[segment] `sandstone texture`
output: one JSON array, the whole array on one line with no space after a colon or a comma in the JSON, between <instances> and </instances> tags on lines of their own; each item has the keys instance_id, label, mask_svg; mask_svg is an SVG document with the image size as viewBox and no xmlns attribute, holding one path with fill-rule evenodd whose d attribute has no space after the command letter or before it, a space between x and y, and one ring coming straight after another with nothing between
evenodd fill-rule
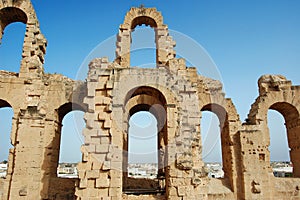
<instances>
[{"instance_id":1,"label":"sandstone texture","mask_svg":"<svg viewBox=\"0 0 300 200\"><path fill-rule=\"evenodd\" d=\"M98 58L90 62L86 82L75 81L61 75L44 73L43 65L47 42L41 31L32 5L29 0L2 0L0 4L0 40L7 25L14 22L24 22L26 26L20 73L0 71L0 107L11 107L14 112L11 134L11 141L13 148L9 150L8 171L6 178L0 180L0 200L36 199L51 200L58 199L65 200L72 199L85 200L158 199L181 200L218 199L300 199L299 189L300 183L300 124L299 118L300 102L300 86L293 86L291 82L281 75L264 75L258 80L259 95L252 106L246 122L242 123L231 99L226 98L220 82L197 74L196 68L186 66L184 58L176 58L175 43L169 34L167 25L163 24L162 14L154 8L131 8L125 17L124 23L120 25L116 43L116 60L110 61L106 58ZM128 163L128 123L130 116L139 111L149 111L158 119L158 146L159 174L158 181L154 183L140 180L129 179L126 171ZM86 126L83 132L84 142L81 148L82 160L78 165L79 175L78 179L65 179L57 177L56 171L58 166L62 121L65 115L73 110L83 110ZM293 164L293 178L274 178L270 164L270 139L267 121L267 113L269 109L277 110L284 116L290 150L290 157ZM220 123L224 179L211 179L207 177L201 153L202 149L200 126L202 111L210 111L218 116ZM157 68L147 69L130 67L130 53L131 33L137 25L145 24L151 26L155 32L157 53L156 60ZM136 195L125 193L131 185L144 185L160 188L158 194L144 194Z\"/></svg>"}]
</instances>

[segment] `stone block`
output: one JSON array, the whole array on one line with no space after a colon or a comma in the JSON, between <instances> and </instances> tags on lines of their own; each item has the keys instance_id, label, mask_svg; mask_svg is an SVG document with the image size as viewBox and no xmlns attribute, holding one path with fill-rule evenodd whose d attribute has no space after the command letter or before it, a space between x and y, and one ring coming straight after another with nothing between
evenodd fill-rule
<instances>
[{"instance_id":1,"label":"stone block","mask_svg":"<svg viewBox=\"0 0 300 200\"><path fill-rule=\"evenodd\" d=\"M89 179L94 179L99 178L99 175L100 171L98 170L87 170L86 173L86 178Z\"/></svg>"},{"instance_id":2,"label":"stone block","mask_svg":"<svg viewBox=\"0 0 300 200\"><path fill-rule=\"evenodd\" d=\"M120 178L115 177L111 179L110 183L110 187L112 187L121 188L122 186L122 179Z\"/></svg>"},{"instance_id":3,"label":"stone block","mask_svg":"<svg viewBox=\"0 0 300 200\"><path fill-rule=\"evenodd\" d=\"M111 137L101 137L100 139L100 143L103 144L110 144L111 142Z\"/></svg>"},{"instance_id":4,"label":"stone block","mask_svg":"<svg viewBox=\"0 0 300 200\"><path fill-rule=\"evenodd\" d=\"M101 173L100 176L100 178L97 178L96 181L96 188L108 188L110 185L110 180L108 178L106 173Z\"/></svg>"},{"instance_id":5,"label":"stone block","mask_svg":"<svg viewBox=\"0 0 300 200\"><path fill-rule=\"evenodd\" d=\"M102 166L102 170L106 171L111 169L111 162L109 161L104 161Z\"/></svg>"},{"instance_id":6,"label":"stone block","mask_svg":"<svg viewBox=\"0 0 300 200\"><path fill-rule=\"evenodd\" d=\"M112 197L118 197L121 193L122 195L122 188L116 188L110 187L109 190L109 196Z\"/></svg>"},{"instance_id":7,"label":"stone block","mask_svg":"<svg viewBox=\"0 0 300 200\"><path fill-rule=\"evenodd\" d=\"M79 184L79 188L83 189L86 188L87 188L87 178L83 179L81 179Z\"/></svg>"},{"instance_id":8,"label":"stone block","mask_svg":"<svg viewBox=\"0 0 300 200\"><path fill-rule=\"evenodd\" d=\"M94 152L99 153L107 153L109 150L109 146L111 145L107 144L100 144L96 145L96 151Z\"/></svg>"},{"instance_id":9,"label":"stone block","mask_svg":"<svg viewBox=\"0 0 300 200\"><path fill-rule=\"evenodd\" d=\"M181 197L186 196L186 192L187 188L186 186L178 186L177 188L178 196L183 196Z\"/></svg>"}]
</instances>

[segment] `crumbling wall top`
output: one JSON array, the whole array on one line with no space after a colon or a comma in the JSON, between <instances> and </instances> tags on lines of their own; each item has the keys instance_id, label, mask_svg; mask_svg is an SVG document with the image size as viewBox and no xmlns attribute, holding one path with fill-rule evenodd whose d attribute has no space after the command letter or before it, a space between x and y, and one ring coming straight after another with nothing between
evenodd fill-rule
<instances>
[{"instance_id":1,"label":"crumbling wall top","mask_svg":"<svg viewBox=\"0 0 300 200\"><path fill-rule=\"evenodd\" d=\"M277 91L285 89L291 88L292 84L291 81L287 80L283 75L264 75L260 77L258 81L259 93L260 95L264 95L266 93L270 91Z\"/></svg>"}]
</instances>

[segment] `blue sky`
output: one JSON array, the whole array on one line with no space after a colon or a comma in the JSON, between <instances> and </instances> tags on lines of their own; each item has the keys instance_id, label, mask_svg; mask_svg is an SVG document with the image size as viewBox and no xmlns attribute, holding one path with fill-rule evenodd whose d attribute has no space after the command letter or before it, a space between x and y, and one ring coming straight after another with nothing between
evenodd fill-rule
<instances>
[{"instance_id":1,"label":"blue sky","mask_svg":"<svg viewBox=\"0 0 300 200\"><path fill-rule=\"evenodd\" d=\"M87 2L70 0L58 1L59 0L44 1L32 0L40 23L42 32L48 40L46 59L44 67L46 72L63 74L71 78L75 78L78 69L89 54L97 45L118 33L118 27L123 22L125 14L131 7L143 4L147 7L155 7L162 12L164 23L168 25L169 29L187 35L201 45L208 53L216 65L223 83L226 97L232 98L242 121L245 119L252 103L258 95L257 80L262 74L282 74L292 81L296 86L300 84L299 74L300 70L300 1L294 0L260 0L246 1L231 0L223 1L219 0L205 1L152 1L148 0L118 1L100 1L92 0ZM4 32L4 36L0 48L0 69L18 72L21 56L22 43L25 26L17 23L7 27ZM271 140L271 159L276 160L282 160L288 158L286 147L281 150L276 151L276 146L287 146L280 143L285 140L285 130L278 124L283 124L281 116L272 111L269 116L270 120ZM208 160L219 160L219 140L210 155ZM66 159L73 157L70 153L66 153ZM113 48L106 54L113 54ZM177 49L181 48L177 42ZM195 66L204 68L206 66Z\"/></svg>"}]
</instances>

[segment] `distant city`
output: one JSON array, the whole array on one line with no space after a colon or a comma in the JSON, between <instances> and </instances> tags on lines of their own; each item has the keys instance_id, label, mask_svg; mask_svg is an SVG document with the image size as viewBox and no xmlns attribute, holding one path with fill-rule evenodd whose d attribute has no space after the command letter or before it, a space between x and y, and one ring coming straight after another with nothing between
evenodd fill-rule
<instances>
[{"instance_id":1,"label":"distant city","mask_svg":"<svg viewBox=\"0 0 300 200\"><path fill-rule=\"evenodd\" d=\"M153 179L157 178L157 174L158 168L157 163L135 163L128 165L128 176L134 178L144 178ZM276 161L278 162L271 162L271 166L275 177L292 177L293 165L289 162L282 162ZM57 176L63 178L78 178L77 163L59 163L57 170ZM205 169L207 173L209 178L224 178L224 173L222 169L222 163L214 162L216 163L205 163ZM7 173L8 164L6 160L0 163L0 178L5 178Z\"/></svg>"}]
</instances>

